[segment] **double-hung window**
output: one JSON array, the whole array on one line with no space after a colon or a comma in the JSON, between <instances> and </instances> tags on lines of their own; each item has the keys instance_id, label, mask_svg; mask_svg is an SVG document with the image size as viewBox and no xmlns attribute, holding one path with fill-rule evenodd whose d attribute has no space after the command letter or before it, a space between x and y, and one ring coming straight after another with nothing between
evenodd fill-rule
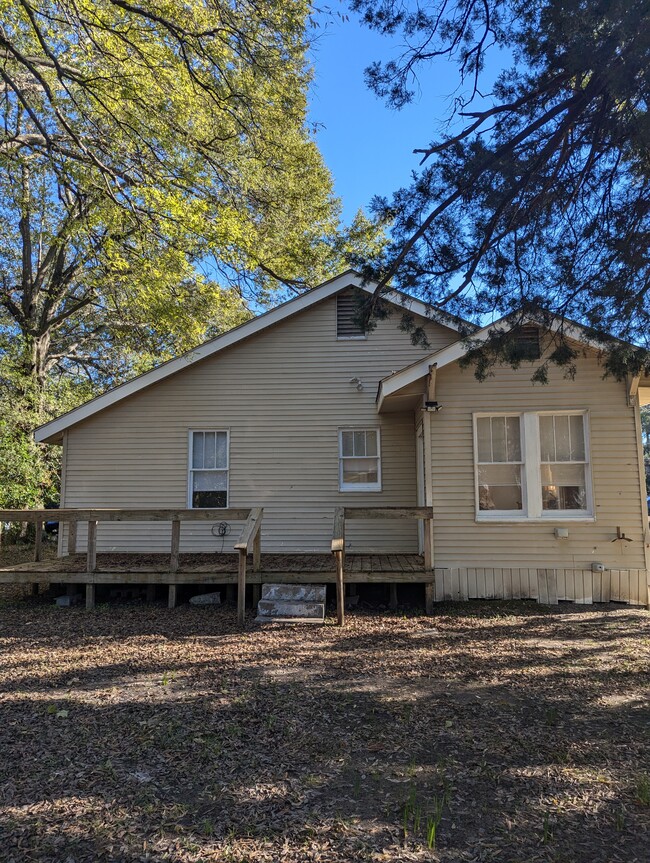
<instances>
[{"instance_id":1,"label":"double-hung window","mask_svg":"<svg viewBox=\"0 0 650 863\"><path fill-rule=\"evenodd\" d=\"M524 508L522 484L522 470L521 421L519 415L499 415L493 416L478 417L476 421L476 438L479 512L521 512Z\"/></svg>"},{"instance_id":2,"label":"double-hung window","mask_svg":"<svg viewBox=\"0 0 650 863\"><path fill-rule=\"evenodd\" d=\"M339 487L341 491L381 491L381 468L380 437L378 429L341 429L339 433Z\"/></svg>"},{"instance_id":3,"label":"double-hung window","mask_svg":"<svg viewBox=\"0 0 650 863\"><path fill-rule=\"evenodd\" d=\"M478 520L502 519L591 518L594 512L590 476L587 413L583 411L531 412L474 415L476 492L476 514Z\"/></svg>"},{"instance_id":4,"label":"double-hung window","mask_svg":"<svg viewBox=\"0 0 650 863\"><path fill-rule=\"evenodd\" d=\"M542 505L543 512L564 512L585 511L589 509L587 498L587 466L584 414L556 414L539 416L540 438Z\"/></svg>"},{"instance_id":5,"label":"double-hung window","mask_svg":"<svg viewBox=\"0 0 650 863\"><path fill-rule=\"evenodd\" d=\"M226 508L228 504L229 444L229 435L227 431L214 431L191 431L189 437L189 508Z\"/></svg>"}]
</instances>

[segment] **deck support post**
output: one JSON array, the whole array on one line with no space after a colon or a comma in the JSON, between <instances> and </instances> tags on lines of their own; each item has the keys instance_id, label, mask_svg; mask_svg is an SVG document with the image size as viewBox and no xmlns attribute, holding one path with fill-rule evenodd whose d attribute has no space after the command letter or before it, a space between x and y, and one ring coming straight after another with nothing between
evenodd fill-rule
<instances>
[{"instance_id":1,"label":"deck support post","mask_svg":"<svg viewBox=\"0 0 650 863\"><path fill-rule=\"evenodd\" d=\"M425 612L427 616L433 616L433 611L435 588L435 582L427 582L425 585Z\"/></svg>"},{"instance_id":2,"label":"deck support post","mask_svg":"<svg viewBox=\"0 0 650 863\"><path fill-rule=\"evenodd\" d=\"M86 610L90 611L95 609L95 605L96 585L93 583L86 583L86 596L85 600L86 606Z\"/></svg>"},{"instance_id":3,"label":"deck support post","mask_svg":"<svg viewBox=\"0 0 650 863\"><path fill-rule=\"evenodd\" d=\"M171 544L170 561L169 569L171 573L176 573L179 568L180 531L181 527L181 521L175 518L172 522Z\"/></svg>"},{"instance_id":4,"label":"deck support post","mask_svg":"<svg viewBox=\"0 0 650 863\"><path fill-rule=\"evenodd\" d=\"M389 602L389 608L394 610L398 607L397 586L396 582L391 582L389 586L390 595Z\"/></svg>"},{"instance_id":5,"label":"deck support post","mask_svg":"<svg viewBox=\"0 0 650 863\"><path fill-rule=\"evenodd\" d=\"M245 609L246 587L246 571L247 555L245 549L239 549L238 572L237 608L238 623L242 626L245 622Z\"/></svg>"},{"instance_id":6,"label":"deck support post","mask_svg":"<svg viewBox=\"0 0 650 863\"><path fill-rule=\"evenodd\" d=\"M38 596L39 594L39 583L31 583L30 586L30 595L34 597Z\"/></svg>"},{"instance_id":7,"label":"deck support post","mask_svg":"<svg viewBox=\"0 0 650 863\"><path fill-rule=\"evenodd\" d=\"M344 572L344 552L340 550L334 553L336 561L336 582L337 604L337 624L344 627L345 619L345 595Z\"/></svg>"},{"instance_id":8,"label":"deck support post","mask_svg":"<svg viewBox=\"0 0 650 863\"><path fill-rule=\"evenodd\" d=\"M41 560L42 556L42 543L43 521L39 520L35 520L34 554L33 560L37 562Z\"/></svg>"},{"instance_id":9,"label":"deck support post","mask_svg":"<svg viewBox=\"0 0 650 863\"><path fill-rule=\"evenodd\" d=\"M77 539L77 524L78 524L76 520L70 520L68 523L68 527L67 550L68 555L73 555L76 553Z\"/></svg>"},{"instance_id":10,"label":"deck support post","mask_svg":"<svg viewBox=\"0 0 650 863\"><path fill-rule=\"evenodd\" d=\"M256 610L261 597L261 584L252 584L252 601L254 609Z\"/></svg>"},{"instance_id":11,"label":"deck support post","mask_svg":"<svg viewBox=\"0 0 650 863\"><path fill-rule=\"evenodd\" d=\"M95 573L97 564L96 560L97 546L97 520L88 520L88 526L87 549L87 565L86 569L88 573Z\"/></svg>"},{"instance_id":12,"label":"deck support post","mask_svg":"<svg viewBox=\"0 0 650 863\"><path fill-rule=\"evenodd\" d=\"M253 572L258 573L261 569L261 529L258 529L254 539L253 546Z\"/></svg>"},{"instance_id":13,"label":"deck support post","mask_svg":"<svg viewBox=\"0 0 650 863\"><path fill-rule=\"evenodd\" d=\"M226 587L226 603L230 603L234 602L235 598L235 590L233 584L228 584Z\"/></svg>"},{"instance_id":14,"label":"deck support post","mask_svg":"<svg viewBox=\"0 0 650 863\"><path fill-rule=\"evenodd\" d=\"M176 607L177 601L177 585L170 583L168 586L168 608L172 609Z\"/></svg>"},{"instance_id":15,"label":"deck support post","mask_svg":"<svg viewBox=\"0 0 650 863\"><path fill-rule=\"evenodd\" d=\"M153 602L155 600L156 588L155 584L147 584L146 591L146 602L149 603Z\"/></svg>"}]
</instances>

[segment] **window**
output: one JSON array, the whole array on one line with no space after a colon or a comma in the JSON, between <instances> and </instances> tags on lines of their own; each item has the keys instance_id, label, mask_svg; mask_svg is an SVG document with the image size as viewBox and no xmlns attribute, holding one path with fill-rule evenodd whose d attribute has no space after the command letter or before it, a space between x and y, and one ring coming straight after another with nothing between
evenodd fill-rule
<instances>
[{"instance_id":1,"label":"window","mask_svg":"<svg viewBox=\"0 0 650 863\"><path fill-rule=\"evenodd\" d=\"M520 417L516 415L502 415L477 418L476 426L478 483L479 495L479 511L500 511L507 512L523 510L522 477L522 458Z\"/></svg>"},{"instance_id":2,"label":"window","mask_svg":"<svg viewBox=\"0 0 650 863\"><path fill-rule=\"evenodd\" d=\"M229 437L228 431L190 431L189 489L189 507L194 508L224 508L228 506Z\"/></svg>"},{"instance_id":3,"label":"window","mask_svg":"<svg viewBox=\"0 0 650 863\"><path fill-rule=\"evenodd\" d=\"M588 451L587 414L582 411L556 412L531 412L475 416L475 443L477 519L563 518L591 517L593 513Z\"/></svg>"},{"instance_id":4,"label":"window","mask_svg":"<svg viewBox=\"0 0 650 863\"><path fill-rule=\"evenodd\" d=\"M353 291L337 294L337 339L366 339L366 334L362 327L360 327L356 319L359 312L360 308L357 296Z\"/></svg>"},{"instance_id":5,"label":"window","mask_svg":"<svg viewBox=\"0 0 650 863\"><path fill-rule=\"evenodd\" d=\"M579 414L557 414L539 416L540 431L541 461L542 507L544 511L583 511L587 509L586 466L584 416Z\"/></svg>"},{"instance_id":6,"label":"window","mask_svg":"<svg viewBox=\"0 0 650 863\"><path fill-rule=\"evenodd\" d=\"M339 486L341 491L381 491L380 441L379 431L375 429L365 430L348 429L339 431Z\"/></svg>"}]
</instances>

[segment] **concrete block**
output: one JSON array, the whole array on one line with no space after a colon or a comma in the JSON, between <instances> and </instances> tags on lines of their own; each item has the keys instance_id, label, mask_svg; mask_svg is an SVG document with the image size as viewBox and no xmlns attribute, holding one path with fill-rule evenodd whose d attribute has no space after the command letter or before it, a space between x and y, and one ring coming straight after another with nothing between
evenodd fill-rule
<instances>
[{"instance_id":1,"label":"concrete block","mask_svg":"<svg viewBox=\"0 0 650 863\"><path fill-rule=\"evenodd\" d=\"M200 606L221 605L221 596L220 592L211 592L209 593L201 594L193 596L189 599L189 603L196 606Z\"/></svg>"},{"instance_id":2,"label":"concrete block","mask_svg":"<svg viewBox=\"0 0 650 863\"><path fill-rule=\"evenodd\" d=\"M262 600L271 600L307 602L315 602L324 603L326 600L326 585L262 584Z\"/></svg>"},{"instance_id":3,"label":"concrete block","mask_svg":"<svg viewBox=\"0 0 650 863\"><path fill-rule=\"evenodd\" d=\"M258 615L262 618L306 618L311 619L324 620L325 607L323 602L303 601L271 600L261 599L258 605Z\"/></svg>"}]
</instances>

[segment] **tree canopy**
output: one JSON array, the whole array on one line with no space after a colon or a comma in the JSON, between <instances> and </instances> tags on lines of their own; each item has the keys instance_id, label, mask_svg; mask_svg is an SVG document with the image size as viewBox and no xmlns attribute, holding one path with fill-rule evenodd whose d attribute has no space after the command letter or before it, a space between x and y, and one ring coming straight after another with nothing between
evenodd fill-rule
<instances>
[{"instance_id":1,"label":"tree canopy","mask_svg":"<svg viewBox=\"0 0 650 863\"><path fill-rule=\"evenodd\" d=\"M415 142L423 164L409 187L397 191L391 199L375 199L374 211L393 222L392 241L379 261L367 262L365 271L385 284L394 276L405 290L422 294L445 309L476 321L521 310L560 323L555 361L571 366L572 352L561 335L563 322L570 318L586 325L606 343L605 333L650 347L650 121L648 116L650 52L650 3L644 0L429 0L418 4L393 0L351 0L369 26L385 34L399 35L406 46L400 56L373 64L367 71L368 85L397 110L412 99L419 69L443 56L459 63L459 90L439 135L430 142ZM620 347L612 355L610 366L615 372L649 366L647 352ZM511 59L489 93L482 87L486 55L500 50Z\"/></svg>"},{"instance_id":2,"label":"tree canopy","mask_svg":"<svg viewBox=\"0 0 650 863\"><path fill-rule=\"evenodd\" d=\"M320 281L340 268L347 254L376 241L374 225L360 216L347 232L339 223L340 205L333 196L331 179L307 125L307 88L312 74L306 59L309 2L203 0L0 0L0 397L5 418L0 431L7 488L25 489L25 503L51 495L52 472L45 462L33 466L34 446L25 438L36 424L107 387L248 318L250 300L259 306Z\"/></svg>"}]
</instances>

